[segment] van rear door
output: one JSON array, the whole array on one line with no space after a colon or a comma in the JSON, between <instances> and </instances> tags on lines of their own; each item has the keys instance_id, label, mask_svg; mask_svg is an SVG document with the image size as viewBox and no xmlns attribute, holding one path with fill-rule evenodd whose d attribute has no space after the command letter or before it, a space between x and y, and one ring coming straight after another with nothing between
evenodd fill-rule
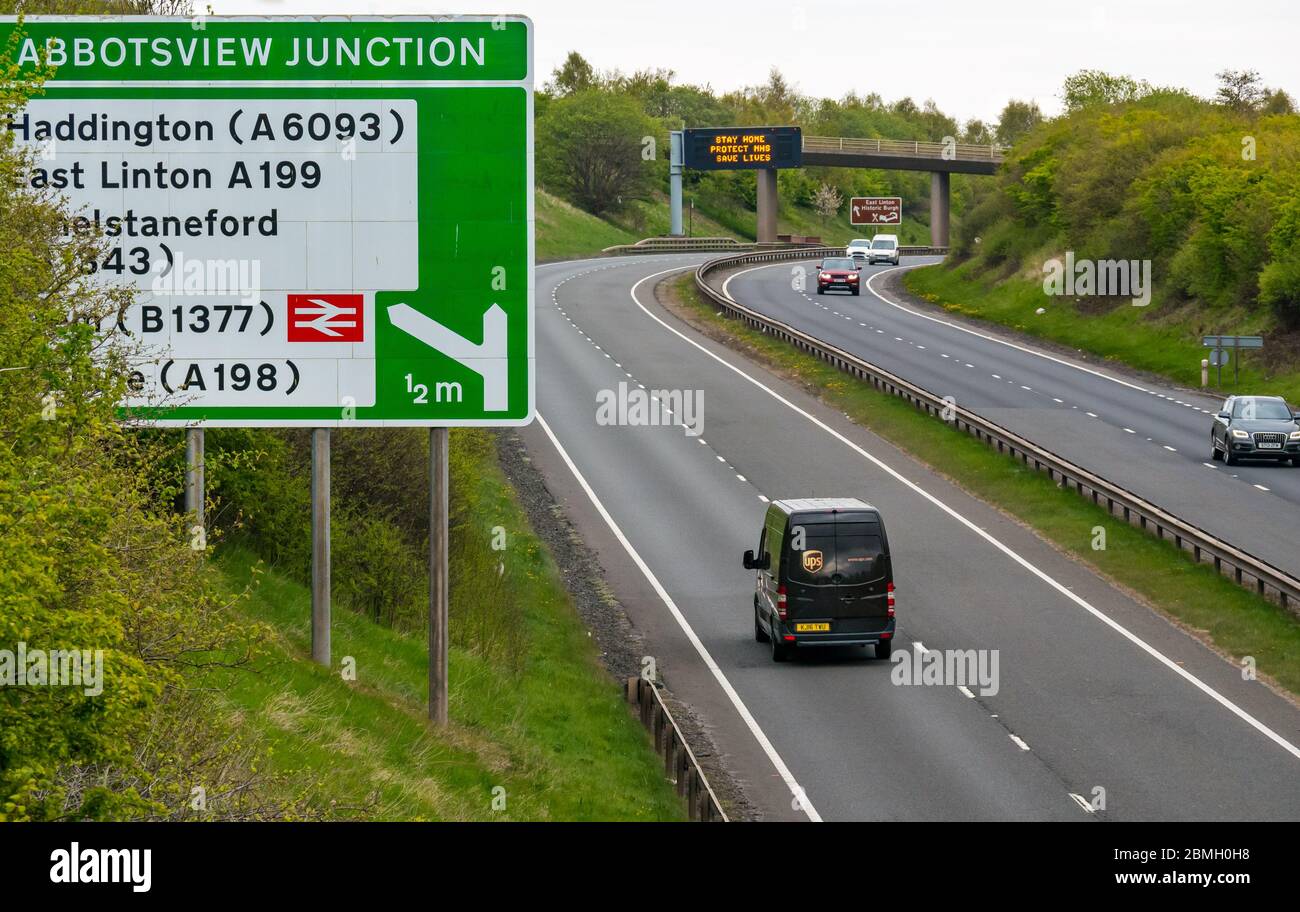
<instances>
[{"instance_id":1,"label":"van rear door","mask_svg":"<svg viewBox=\"0 0 1300 912\"><path fill-rule=\"evenodd\" d=\"M804 550L800 552L792 549L796 542L793 534L787 536L785 577L787 581L787 611L790 622L803 619L841 621L870 618L887 619L887 586L890 568L879 523L845 519L838 521L801 523L804 533ZM844 629L837 623L832 629Z\"/></svg>"}]
</instances>

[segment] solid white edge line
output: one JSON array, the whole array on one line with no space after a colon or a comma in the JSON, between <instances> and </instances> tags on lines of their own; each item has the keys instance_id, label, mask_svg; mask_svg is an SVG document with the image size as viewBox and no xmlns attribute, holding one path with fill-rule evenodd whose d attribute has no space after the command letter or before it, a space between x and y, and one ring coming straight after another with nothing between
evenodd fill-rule
<instances>
[{"instance_id":1,"label":"solid white edge line","mask_svg":"<svg viewBox=\"0 0 1300 912\"><path fill-rule=\"evenodd\" d=\"M632 286L630 294L634 304L653 320L678 337L746 380L835 438L892 477L946 513L1072 602L1081 607L1217 702L1295 757L1300 760L1300 749L1159 651L966 517L810 413L800 408L761 382L662 320L637 300L636 292L642 283L665 273L656 273L644 277Z\"/></svg>"},{"instance_id":2,"label":"solid white edge line","mask_svg":"<svg viewBox=\"0 0 1300 912\"><path fill-rule=\"evenodd\" d=\"M791 772L736 691L666 590L624 534L571 458L539 410L535 413L536 419L607 525L668 609L687 637L788 787L799 806L812 822L822 822L822 819Z\"/></svg>"},{"instance_id":3,"label":"solid white edge line","mask_svg":"<svg viewBox=\"0 0 1300 912\"><path fill-rule=\"evenodd\" d=\"M1089 802L1081 796L1075 793L1069 793L1070 797L1087 813L1094 814L1095 810Z\"/></svg>"},{"instance_id":4,"label":"solid white edge line","mask_svg":"<svg viewBox=\"0 0 1300 912\"><path fill-rule=\"evenodd\" d=\"M873 273L865 284L867 288L879 301L906 313L999 344L1036 356L1138 391L1148 393L1153 392L1140 386L1062 358L1056 357L1019 344L914 310L883 297L871 284L879 277L895 271L912 269L931 264L912 264L892 267ZM750 272L788 263L766 264L737 272L724 281L722 292L734 301L728 289L731 280Z\"/></svg>"}]
</instances>

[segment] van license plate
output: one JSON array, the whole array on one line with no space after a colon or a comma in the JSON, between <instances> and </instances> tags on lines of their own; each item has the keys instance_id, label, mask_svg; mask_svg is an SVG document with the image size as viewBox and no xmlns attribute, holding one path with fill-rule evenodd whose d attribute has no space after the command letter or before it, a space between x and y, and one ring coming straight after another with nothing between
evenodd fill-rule
<instances>
[{"instance_id":1,"label":"van license plate","mask_svg":"<svg viewBox=\"0 0 1300 912\"><path fill-rule=\"evenodd\" d=\"M817 623L796 623L795 628L796 632L829 632L831 628L830 622L819 622Z\"/></svg>"}]
</instances>

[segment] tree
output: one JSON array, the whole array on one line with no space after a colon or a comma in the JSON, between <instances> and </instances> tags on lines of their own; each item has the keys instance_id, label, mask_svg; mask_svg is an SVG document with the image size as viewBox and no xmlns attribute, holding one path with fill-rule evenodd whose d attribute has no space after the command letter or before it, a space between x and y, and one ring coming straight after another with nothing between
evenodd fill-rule
<instances>
[{"instance_id":1,"label":"tree","mask_svg":"<svg viewBox=\"0 0 1300 912\"><path fill-rule=\"evenodd\" d=\"M1035 101L1026 102L1013 99L1006 104L1001 114L995 133L997 141L1003 145L1011 145L1043 121L1042 113Z\"/></svg>"},{"instance_id":2,"label":"tree","mask_svg":"<svg viewBox=\"0 0 1300 912\"><path fill-rule=\"evenodd\" d=\"M597 90L587 90L558 99L550 105L544 118L537 125L537 170L540 183L595 215L617 211L629 200L647 197L653 173L653 159L647 158L648 139L657 139L663 131L658 123L646 115L634 99Z\"/></svg>"},{"instance_id":3,"label":"tree","mask_svg":"<svg viewBox=\"0 0 1300 912\"><path fill-rule=\"evenodd\" d=\"M1137 80L1126 75L1112 75L1099 70L1082 70L1066 78L1063 85L1062 98L1066 111L1071 112L1094 106L1126 103L1145 97L1154 91L1151 85L1144 80Z\"/></svg>"},{"instance_id":4,"label":"tree","mask_svg":"<svg viewBox=\"0 0 1300 912\"><path fill-rule=\"evenodd\" d=\"M555 95L568 96L594 88L599 83L594 68L578 51L571 51L562 66L553 71L550 91Z\"/></svg>"},{"instance_id":5,"label":"tree","mask_svg":"<svg viewBox=\"0 0 1300 912\"><path fill-rule=\"evenodd\" d=\"M1294 101L1288 93L1280 89L1265 92L1265 96L1260 105L1260 112L1266 114L1292 114L1296 113Z\"/></svg>"},{"instance_id":6,"label":"tree","mask_svg":"<svg viewBox=\"0 0 1300 912\"><path fill-rule=\"evenodd\" d=\"M967 121L961 135L961 141L967 143L985 145L993 143L995 138L993 130L980 119L972 119Z\"/></svg>"},{"instance_id":7,"label":"tree","mask_svg":"<svg viewBox=\"0 0 1300 912\"><path fill-rule=\"evenodd\" d=\"M1238 70L1226 69L1216 74L1220 84L1215 96L1219 103L1236 111L1244 113L1252 112L1258 109L1266 98L1266 91L1262 85L1258 72L1254 70Z\"/></svg>"},{"instance_id":8,"label":"tree","mask_svg":"<svg viewBox=\"0 0 1300 912\"><path fill-rule=\"evenodd\" d=\"M837 188L829 184L824 183L814 192L812 201L814 209L826 219L830 219L838 213L843 203L843 196Z\"/></svg>"}]
</instances>

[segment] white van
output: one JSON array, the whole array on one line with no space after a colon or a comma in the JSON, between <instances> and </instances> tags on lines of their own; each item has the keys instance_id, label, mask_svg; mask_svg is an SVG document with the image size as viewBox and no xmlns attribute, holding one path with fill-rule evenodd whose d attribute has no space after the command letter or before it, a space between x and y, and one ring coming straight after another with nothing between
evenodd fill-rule
<instances>
[{"instance_id":1,"label":"white van","mask_svg":"<svg viewBox=\"0 0 1300 912\"><path fill-rule=\"evenodd\" d=\"M899 245L897 236L892 234L878 234L872 238L870 249L867 254L868 265L873 265L879 262L885 262L897 266L900 261Z\"/></svg>"}]
</instances>

